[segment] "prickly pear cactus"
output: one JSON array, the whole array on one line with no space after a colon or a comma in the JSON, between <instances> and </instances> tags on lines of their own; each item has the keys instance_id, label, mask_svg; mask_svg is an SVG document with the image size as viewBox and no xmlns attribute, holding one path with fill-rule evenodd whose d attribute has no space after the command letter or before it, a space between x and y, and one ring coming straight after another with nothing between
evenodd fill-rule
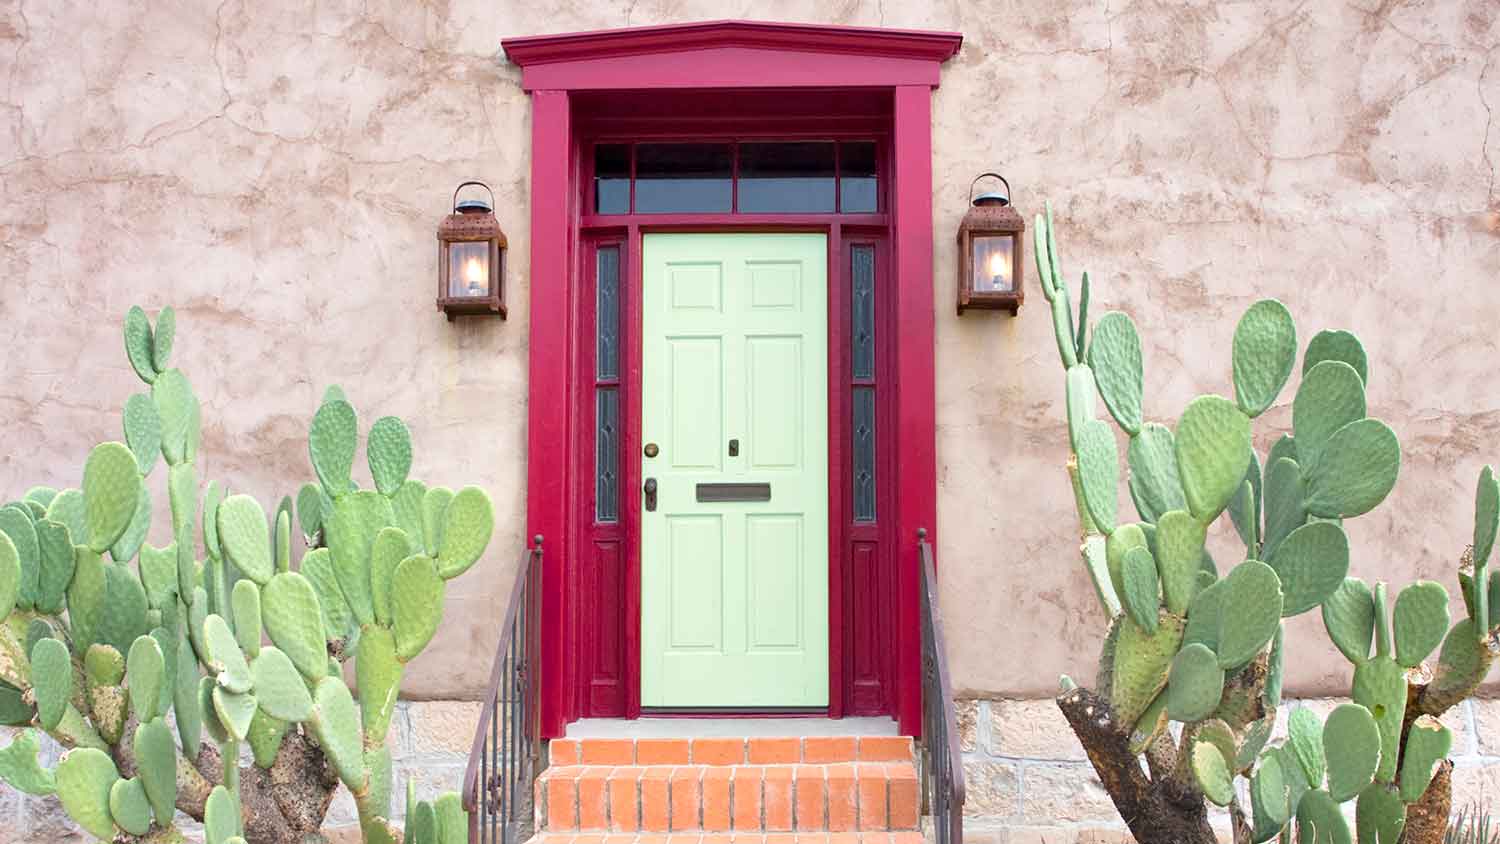
<instances>
[{"instance_id":1,"label":"prickly pear cactus","mask_svg":"<svg viewBox=\"0 0 1500 844\"><path fill-rule=\"evenodd\" d=\"M1071 481L1077 505L1085 567L1111 625L1094 691L1066 681L1060 703L1137 840L1213 840L1201 801L1182 801L1183 790L1230 809L1237 844L1300 835L1300 841L1392 842L1403 830L1409 806L1425 799L1452 738L1436 717L1477 688L1500 649L1489 609L1500 590L1487 565L1500 527L1500 480L1486 467L1479 481L1472 552L1458 574L1469 616L1449 628L1448 591L1433 581L1408 584L1388 607L1385 583L1371 587L1351 574L1350 520L1380 505L1397 482L1402 451L1390 426L1368 415L1369 360L1357 337L1346 331L1322 331L1308 343L1299 370L1297 328L1288 307L1272 299L1253 303L1237 323L1230 348L1232 399L1212 394L1195 397L1174 420L1153 420L1143 413L1146 378L1139 332L1129 315L1111 311L1099 317L1088 345L1085 310L1074 314L1059 259L1049 208L1034 228L1036 262L1064 369ZM1267 745L1281 696L1281 671L1298 644L1283 637L1282 619L1319 610L1333 644L1352 662L1351 703L1336 709L1325 725L1306 709L1294 713L1287 741ZM1275 406L1295 371L1301 374L1291 398L1290 426L1264 455L1253 448L1252 424ZM1209 526L1223 514L1245 545L1242 561L1221 571L1205 550ZM1096 411L1101 403L1126 439L1127 487L1138 521L1117 513L1121 470L1115 435ZM1145 802L1136 786L1144 766L1152 787ZM1180 740L1167 728L1173 720L1183 725ZM1409 679L1429 675L1431 683L1409 686Z\"/></svg>"},{"instance_id":2,"label":"prickly pear cactus","mask_svg":"<svg viewBox=\"0 0 1500 844\"><path fill-rule=\"evenodd\" d=\"M176 843L179 812L200 821L209 844L242 844L314 836L339 782L353 793L366 841L393 842L390 758L384 744L405 666L427 646L441 621L446 585L481 559L494 530L491 500L476 486L452 492L411 479L412 445L408 426L391 416L370 427L365 447L373 490L361 491L352 476L361 438L356 411L339 390L331 390L310 423L309 455L316 480L269 512L255 496L200 482L197 466L202 408L185 374L171 366L176 316L166 308L153 324L141 308L130 309L124 331L126 358L147 388L125 401L122 442L101 443L87 454L76 489L33 488L0 509L0 725L33 727L0 750L0 779L31 795L56 795L73 821L100 841ZM428 804L409 800L407 842L454 844L467 838L467 823L455 794ZM155 486L168 497L172 541L162 549L146 544ZM67 749L54 771L38 762L38 729ZM341 663L353 659L358 700L344 683ZM308 550L294 561L293 512ZM248 745L251 767L241 770L241 747Z\"/></svg>"}]
</instances>

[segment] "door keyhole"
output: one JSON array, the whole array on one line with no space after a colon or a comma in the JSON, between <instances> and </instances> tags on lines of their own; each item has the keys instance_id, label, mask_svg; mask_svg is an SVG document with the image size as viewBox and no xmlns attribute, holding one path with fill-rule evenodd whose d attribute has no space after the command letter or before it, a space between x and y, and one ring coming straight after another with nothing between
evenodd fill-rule
<instances>
[{"instance_id":1,"label":"door keyhole","mask_svg":"<svg viewBox=\"0 0 1500 844\"><path fill-rule=\"evenodd\" d=\"M730 439L728 443L728 455L731 457L738 457L740 448L738 439Z\"/></svg>"}]
</instances>

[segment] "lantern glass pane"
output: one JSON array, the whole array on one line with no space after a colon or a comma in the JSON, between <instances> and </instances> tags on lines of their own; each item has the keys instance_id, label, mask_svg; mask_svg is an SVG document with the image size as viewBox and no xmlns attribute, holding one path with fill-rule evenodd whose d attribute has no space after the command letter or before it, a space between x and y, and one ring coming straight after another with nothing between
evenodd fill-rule
<instances>
[{"instance_id":1,"label":"lantern glass pane","mask_svg":"<svg viewBox=\"0 0 1500 844\"><path fill-rule=\"evenodd\" d=\"M1014 237L1009 234L992 236L977 236L973 238L972 287L974 294L1014 292Z\"/></svg>"},{"instance_id":2,"label":"lantern glass pane","mask_svg":"<svg viewBox=\"0 0 1500 844\"><path fill-rule=\"evenodd\" d=\"M481 298L490 295L490 241L485 241L449 242L448 296L454 298Z\"/></svg>"}]
</instances>

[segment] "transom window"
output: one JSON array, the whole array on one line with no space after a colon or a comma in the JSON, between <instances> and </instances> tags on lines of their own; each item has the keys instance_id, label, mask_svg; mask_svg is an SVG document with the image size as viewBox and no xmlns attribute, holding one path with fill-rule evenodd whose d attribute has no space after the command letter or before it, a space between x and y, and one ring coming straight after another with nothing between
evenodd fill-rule
<instances>
[{"instance_id":1,"label":"transom window","mask_svg":"<svg viewBox=\"0 0 1500 844\"><path fill-rule=\"evenodd\" d=\"M757 141L600 143L593 146L594 204L596 214L767 213L876 213L879 209L879 182L876 142L864 140Z\"/></svg>"}]
</instances>

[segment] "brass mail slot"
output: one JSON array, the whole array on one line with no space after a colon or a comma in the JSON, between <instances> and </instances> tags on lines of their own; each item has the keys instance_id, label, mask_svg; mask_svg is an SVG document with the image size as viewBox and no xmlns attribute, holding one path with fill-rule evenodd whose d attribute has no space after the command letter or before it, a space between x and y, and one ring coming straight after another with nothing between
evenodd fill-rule
<instances>
[{"instance_id":1,"label":"brass mail slot","mask_svg":"<svg viewBox=\"0 0 1500 844\"><path fill-rule=\"evenodd\" d=\"M696 501L701 502L765 502L771 500L771 487L769 483L697 483L696 488Z\"/></svg>"}]
</instances>

